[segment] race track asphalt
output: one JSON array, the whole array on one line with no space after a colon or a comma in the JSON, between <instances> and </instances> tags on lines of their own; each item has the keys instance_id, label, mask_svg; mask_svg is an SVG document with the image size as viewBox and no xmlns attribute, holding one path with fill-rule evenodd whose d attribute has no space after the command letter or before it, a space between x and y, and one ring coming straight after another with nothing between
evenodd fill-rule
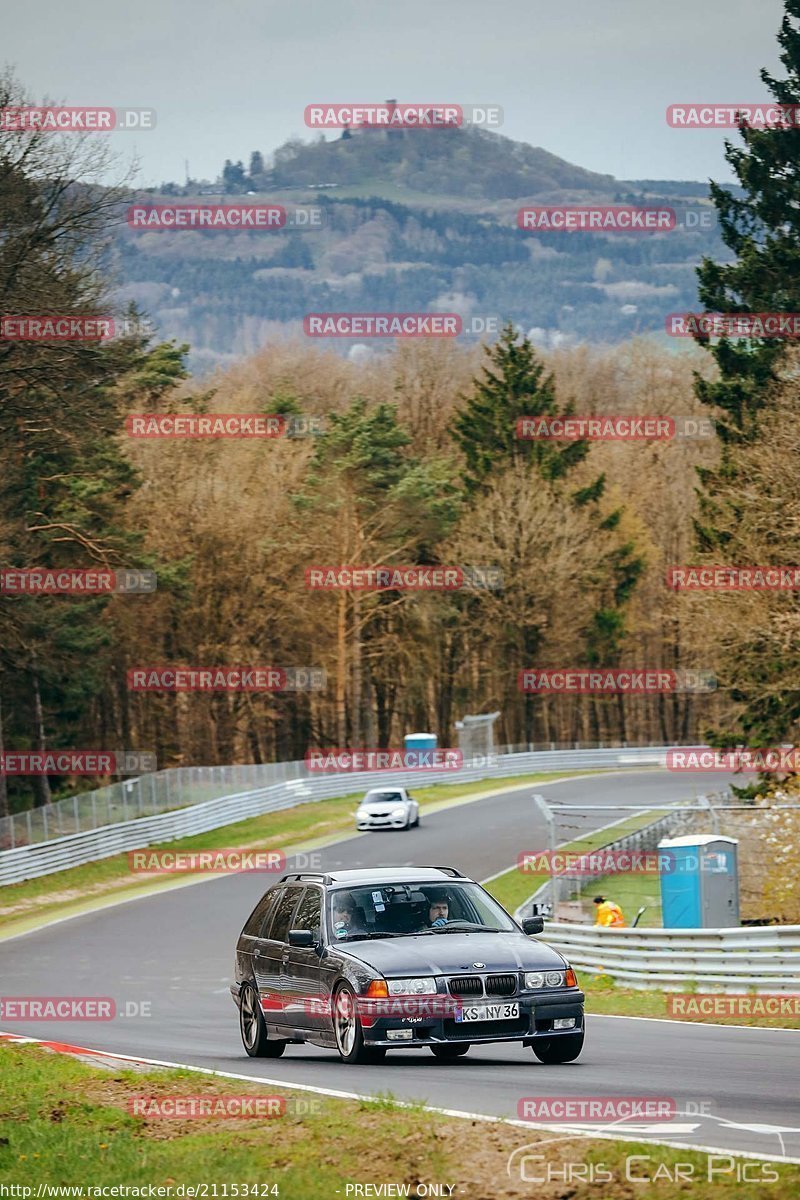
<instances>
[{"instance_id":1,"label":"race track asphalt","mask_svg":"<svg viewBox=\"0 0 800 1200\"><path fill-rule=\"evenodd\" d=\"M91 912L0 943L0 996L101 996L114 998L118 1016L107 1022L0 1021L1 1030L135 1056L226 1071L266 1080L362 1094L383 1092L453 1110L514 1118L525 1096L664 1097L675 1101L679 1115L667 1123L640 1128L641 1136L678 1144L800 1159L800 1032L589 1015L585 1050L576 1064L546 1068L520 1045L475 1048L451 1065L439 1062L426 1049L390 1052L383 1064L358 1067L342 1065L335 1053L311 1047L290 1047L280 1060L249 1060L240 1045L236 1010L229 993L235 942L244 921L266 884L263 874L225 875ZM619 803L650 807L681 800L708 788L708 776L673 775L661 770L633 770L532 786L423 814L421 828L407 832L378 832L346 838L321 851L323 869L374 865L449 864L480 880L513 866L519 853L547 845L541 818L530 797L535 792L580 808ZM620 818L624 813L575 814L575 820L562 823L561 837Z\"/></svg>"}]
</instances>

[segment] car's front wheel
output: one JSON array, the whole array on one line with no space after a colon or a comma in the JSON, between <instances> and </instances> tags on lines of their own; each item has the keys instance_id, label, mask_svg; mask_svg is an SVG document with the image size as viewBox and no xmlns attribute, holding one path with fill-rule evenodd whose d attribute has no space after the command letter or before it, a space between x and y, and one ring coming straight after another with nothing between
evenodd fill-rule
<instances>
[{"instance_id":1,"label":"car's front wheel","mask_svg":"<svg viewBox=\"0 0 800 1200\"><path fill-rule=\"evenodd\" d=\"M248 1055L252 1057L280 1057L286 1048L286 1040L269 1039L256 990L251 984L243 984L240 994L240 1029L243 1045Z\"/></svg>"},{"instance_id":2,"label":"car's front wheel","mask_svg":"<svg viewBox=\"0 0 800 1200\"><path fill-rule=\"evenodd\" d=\"M335 1039L338 1052L343 1062L350 1064L359 1064L380 1062L385 1057L386 1047L370 1047L365 1045L361 1023L357 1010L356 993L346 984L340 987L334 995L333 1006L333 1018Z\"/></svg>"},{"instance_id":3,"label":"car's front wheel","mask_svg":"<svg viewBox=\"0 0 800 1200\"><path fill-rule=\"evenodd\" d=\"M470 1048L470 1043L454 1043L452 1044L431 1045L430 1049L436 1058L443 1060L452 1060L466 1054Z\"/></svg>"},{"instance_id":4,"label":"car's front wheel","mask_svg":"<svg viewBox=\"0 0 800 1200\"><path fill-rule=\"evenodd\" d=\"M584 1032L572 1035L562 1035L558 1037L534 1042L532 1047L535 1055L542 1063L548 1065L561 1064L571 1062L578 1058L582 1050L584 1042Z\"/></svg>"}]
</instances>

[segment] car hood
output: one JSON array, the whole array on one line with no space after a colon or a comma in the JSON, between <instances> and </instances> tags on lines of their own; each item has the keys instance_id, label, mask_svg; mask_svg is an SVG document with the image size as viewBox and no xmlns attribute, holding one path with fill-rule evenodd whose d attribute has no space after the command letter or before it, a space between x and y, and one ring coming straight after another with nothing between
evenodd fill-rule
<instances>
[{"instance_id":1,"label":"car hood","mask_svg":"<svg viewBox=\"0 0 800 1200\"><path fill-rule=\"evenodd\" d=\"M474 971L542 970L563 968L564 960L554 949L523 934L511 932L493 934L476 932L397 937L384 940L367 940L338 945L337 949L361 961L382 975L389 977L419 976L468 973ZM475 963L485 964L479 968L474 967Z\"/></svg>"}]
</instances>

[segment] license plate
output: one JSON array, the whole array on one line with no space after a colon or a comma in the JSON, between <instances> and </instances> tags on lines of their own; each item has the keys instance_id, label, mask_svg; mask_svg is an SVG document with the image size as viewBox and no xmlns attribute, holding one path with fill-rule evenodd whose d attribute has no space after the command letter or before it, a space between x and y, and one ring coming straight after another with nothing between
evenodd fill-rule
<instances>
[{"instance_id":1,"label":"license plate","mask_svg":"<svg viewBox=\"0 0 800 1200\"><path fill-rule=\"evenodd\" d=\"M455 1012L455 1022L470 1022L488 1020L507 1020L519 1018L519 1003L480 1004L465 1006Z\"/></svg>"}]
</instances>

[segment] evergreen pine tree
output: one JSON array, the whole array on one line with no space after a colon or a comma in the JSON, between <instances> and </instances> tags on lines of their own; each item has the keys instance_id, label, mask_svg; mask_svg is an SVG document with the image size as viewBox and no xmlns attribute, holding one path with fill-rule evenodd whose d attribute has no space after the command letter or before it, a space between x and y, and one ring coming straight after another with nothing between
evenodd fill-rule
<instances>
[{"instance_id":1,"label":"evergreen pine tree","mask_svg":"<svg viewBox=\"0 0 800 1200\"><path fill-rule=\"evenodd\" d=\"M800 126L758 129L740 126L741 147L726 141L726 158L744 192L743 197L712 181L710 194L717 211L722 239L736 259L724 264L705 258L698 270L700 300L707 311L727 313L800 312ZM754 438L757 414L767 401L768 388L786 344L780 339L721 339L710 347L707 337L698 339L708 345L721 373L718 381L698 381L698 396L707 404L720 407L723 414L716 424L723 444ZM778 80L764 69L760 74L777 104L800 106L800 0L786 0L786 9L778 39L786 78Z\"/></svg>"},{"instance_id":2,"label":"evergreen pine tree","mask_svg":"<svg viewBox=\"0 0 800 1200\"><path fill-rule=\"evenodd\" d=\"M520 418L562 415L570 410L561 410L556 402L553 379L539 360L532 344L526 336L520 339L510 321L504 328L498 341L486 349L489 365L484 366L481 378L475 380L473 392L453 421L453 436L465 459L464 483L468 493L474 494L488 481L493 471L517 461L532 461L541 476L550 480L561 478L588 454L588 442L560 443L548 440L526 441L518 437L517 424Z\"/></svg>"},{"instance_id":3,"label":"evergreen pine tree","mask_svg":"<svg viewBox=\"0 0 800 1200\"><path fill-rule=\"evenodd\" d=\"M698 272L700 298L707 310L727 313L800 312L800 128L788 119L785 126L761 129L740 126L741 146L726 143L726 156L744 193L741 197L714 183L710 186L724 241L735 257L724 265L705 258ZM711 561L737 564L756 554L755 562L768 562L781 552L767 513L760 513L763 551L742 537L742 530L751 529L764 492L752 488L753 473L787 427L780 415L788 384L797 371L790 358L793 352L782 338L729 340L722 338L712 346L707 338L698 338L711 352L719 368L718 380L696 382L700 399L722 411L716 422L723 449L719 466L700 470L700 513L695 525L698 549ZM728 631L734 650L719 647L724 657L720 671L740 712L733 728L707 732L709 741L727 747L744 737L749 745L773 745L796 734L800 705L793 681L794 663L783 629L793 620L797 602L792 594L775 598L760 627L737 639L735 628ZM759 74L777 104L791 107L796 118L800 106L800 0L785 0L785 11L778 38L785 77L779 80L763 69ZM780 504L774 504L774 522L781 522Z\"/></svg>"}]
</instances>

